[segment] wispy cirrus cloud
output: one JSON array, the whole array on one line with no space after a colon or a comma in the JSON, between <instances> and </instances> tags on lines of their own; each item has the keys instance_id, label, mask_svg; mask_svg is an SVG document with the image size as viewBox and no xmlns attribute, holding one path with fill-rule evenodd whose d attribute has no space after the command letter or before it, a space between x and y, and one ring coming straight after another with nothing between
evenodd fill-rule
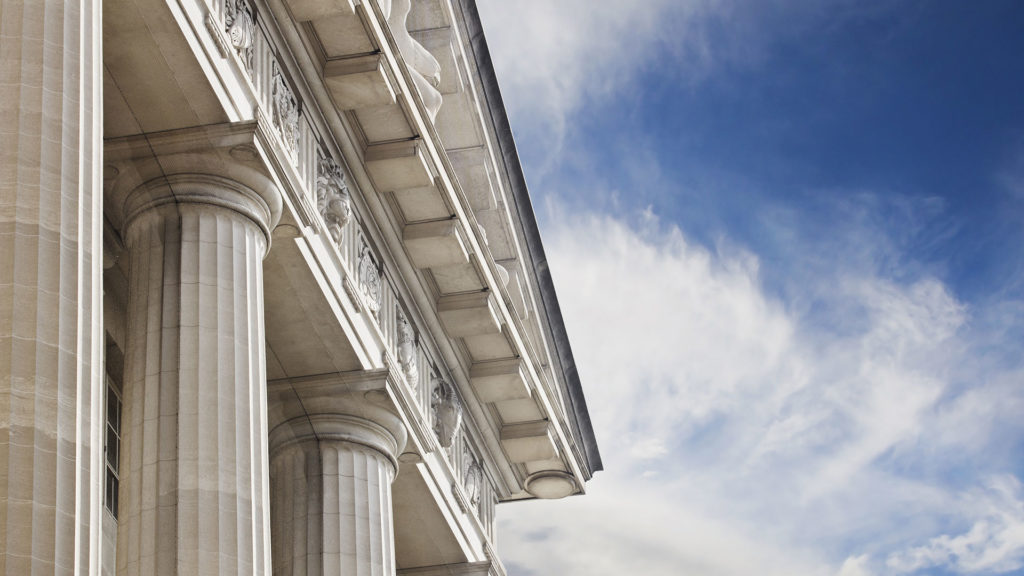
<instances>
[{"instance_id":1,"label":"wispy cirrus cloud","mask_svg":"<svg viewBox=\"0 0 1024 576\"><path fill-rule=\"evenodd\" d=\"M885 566L900 573L913 573L937 567L947 567L964 574L1004 574L1024 568L1024 490L1019 480L1011 475L1000 475L988 479L983 486L971 490L959 498L959 507L964 508L968 517L974 516L970 529L955 535L943 534L929 539L928 543L888 555Z\"/></svg>"},{"instance_id":2,"label":"wispy cirrus cloud","mask_svg":"<svg viewBox=\"0 0 1024 576\"><path fill-rule=\"evenodd\" d=\"M556 204L545 241L607 467L593 482L590 495L565 502L507 506L501 513L502 547L523 573L584 574L640 570L648 574L723 574L854 575L892 572L923 573L937 566L966 573L1006 573L1018 559L1015 516L984 517L962 536L942 536L943 526L975 522L978 509L965 504L951 511L949 501L961 498L957 482L985 487L994 474L1006 488L1016 481L1005 460L990 457L981 468L965 472L962 439L947 428L953 423L982 451L1013 427L1012 409L997 417L999 404L1020 405L1024 391L1006 384L1017 379L1012 365L980 363L975 357L976 311L956 299L942 282L928 275L896 281L879 274L877 265L895 256L847 258L844 252L860 252L856 239L874 237L878 246L891 246L881 229L849 226L828 255L836 265L800 273L789 293L815 302L795 308L763 290L763 262L752 252L725 244L713 250L687 240L685 233L647 213L616 217L597 213L563 212ZM539 528L550 530L549 538L538 542L520 537ZM1002 490L1004 508L1015 502ZM952 469L958 482L943 479Z\"/></svg>"},{"instance_id":3,"label":"wispy cirrus cloud","mask_svg":"<svg viewBox=\"0 0 1024 576\"><path fill-rule=\"evenodd\" d=\"M643 0L635 3L612 0L519 0L513 1L480 1L480 8L495 61L496 71L513 118L531 121L515 123L516 128L555 139L553 149L565 137L570 115L583 103L609 97L628 89L639 73L657 66L685 67L687 72L698 76L712 58L706 38L709 24L730 12L725 0ZM666 49L674 55L672 63L654 60L659 49Z\"/></svg>"},{"instance_id":4,"label":"wispy cirrus cloud","mask_svg":"<svg viewBox=\"0 0 1024 576\"><path fill-rule=\"evenodd\" d=\"M548 152L559 151L581 108L618 101L616 113L627 112L629 97L644 90L644 75L677 81L673 89L689 91L720 69L757 65L765 59L769 45L784 37L796 35L805 29L834 27L847 20L892 11L886 2L866 3L855 0L831 0L825 3L800 0L766 0L754 3L731 0L557 0L482 0L478 3L501 87L516 130L547 142Z\"/></svg>"},{"instance_id":5,"label":"wispy cirrus cloud","mask_svg":"<svg viewBox=\"0 0 1024 576\"><path fill-rule=\"evenodd\" d=\"M873 574L868 566L870 559L867 555L859 555L861 556L850 557L845 560L840 568L837 576L873 576Z\"/></svg>"},{"instance_id":6,"label":"wispy cirrus cloud","mask_svg":"<svg viewBox=\"0 0 1024 576\"><path fill-rule=\"evenodd\" d=\"M1010 273L1001 289L960 293L951 258L940 257L964 224L947 197L925 190L901 195L898 183L883 189L841 182L828 189L800 184L778 191L733 166L753 166L767 175L805 173L771 154L763 157L781 165L734 164L709 156L690 163L673 144L702 136L671 133L666 141L615 122L588 132L598 114L628 114L645 77L674 77L671 91L693 90L723 68L756 65L780 35L800 36L800 29L825 29L818 42L851 21L855 30L872 29L899 3L773 1L755 4L721 0L620 2L613 0L479 1L503 90L535 190L552 202L541 207L546 248L607 469L593 480L587 497L500 507L501 550L514 575L623 573L716 575L869 576L888 574L1006 574L1021 570L1019 449L1024 441L1024 365L1018 352L1024 343L1024 272ZM743 154L764 125L742 126L723 154ZM1016 161L994 178L1013 196L1019 187ZM754 100L793 93L771 91L786 79L771 73ZM788 122L804 122L800 107L765 130L789 130ZM818 108L805 121L823 121L843 112ZM916 9L891 26L915 29ZM828 64L837 88L846 69ZM884 37L874 47L855 47L888 55ZM678 212L658 217L646 202ZM1016 247L1003 249L1007 261L1020 262ZM703 151L698 140L684 150Z\"/></svg>"}]
</instances>

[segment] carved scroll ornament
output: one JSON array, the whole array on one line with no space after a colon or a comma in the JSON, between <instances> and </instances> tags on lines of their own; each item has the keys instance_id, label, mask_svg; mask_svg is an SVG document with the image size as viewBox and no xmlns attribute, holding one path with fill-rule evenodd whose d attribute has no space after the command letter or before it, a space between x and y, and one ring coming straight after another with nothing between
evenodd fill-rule
<instances>
[{"instance_id":1,"label":"carved scroll ornament","mask_svg":"<svg viewBox=\"0 0 1024 576\"><path fill-rule=\"evenodd\" d=\"M403 373L409 385L415 387L418 382L417 357L416 352L415 333L411 325L403 312L399 308L397 316L397 330L398 336L397 349L398 359Z\"/></svg>"},{"instance_id":2,"label":"carved scroll ornament","mask_svg":"<svg viewBox=\"0 0 1024 576\"><path fill-rule=\"evenodd\" d=\"M240 56L248 72L252 74L253 66L255 23L251 8L246 0L225 0L225 21L226 29L231 45Z\"/></svg>"},{"instance_id":3,"label":"carved scroll ornament","mask_svg":"<svg viewBox=\"0 0 1024 576\"><path fill-rule=\"evenodd\" d=\"M341 167L331 157L325 157L320 160L317 182L317 208L326 225L329 232L335 243L341 245L343 234L343 230L351 216L351 199Z\"/></svg>"},{"instance_id":4,"label":"carved scroll ornament","mask_svg":"<svg viewBox=\"0 0 1024 576\"><path fill-rule=\"evenodd\" d=\"M435 385L431 398L431 407L434 414L434 431L442 447L450 449L461 425L462 417L462 408L456 392L452 385L439 378L435 378Z\"/></svg>"},{"instance_id":5,"label":"carved scroll ornament","mask_svg":"<svg viewBox=\"0 0 1024 576\"><path fill-rule=\"evenodd\" d=\"M285 144L294 157L297 149L299 134L299 115L298 102L286 81L283 72L275 60L272 70L272 104L273 122L278 129Z\"/></svg>"}]
</instances>

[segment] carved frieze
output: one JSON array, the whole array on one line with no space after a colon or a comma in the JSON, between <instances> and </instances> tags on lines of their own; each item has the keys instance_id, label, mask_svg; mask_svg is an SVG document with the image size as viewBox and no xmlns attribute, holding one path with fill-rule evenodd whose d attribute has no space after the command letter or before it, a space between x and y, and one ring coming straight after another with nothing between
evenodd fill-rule
<instances>
[{"instance_id":1,"label":"carved frieze","mask_svg":"<svg viewBox=\"0 0 1024 576\"><path fill-rule=\"evenodd\" d=\"M326 225L328 231L336 244L340 245L344 228L350 219L351 215L351 199L345 180L344 174L339 166L331 157L327 156L320 159L317 181L317 208Z\"/></svg>"},{"instance_id":2,"label":"carved frieze","mask_svg":"<svg viewBox=\"0 0 1024 576\"><path fill-rule=\"evenodd\" d=\"M431 407L434 417L434 431L442 447L447 448L451 447L461 425L462 419L462 407L454 387L449 383L435 376L433 391L431 397Z\"/></svg>"},{"instance_id":3,"label":"carved frieze","mask_svg":"<svg viewBox=\"0 0 1024 576\"><path fill-rule=\"evenodd\" d=\"M247 71L251 74L253 70L254 38L255 34L255 20L250 6L247 0L225 0L225 28L232 48L236 51L243 62Z\"/></svg>"},{"instance_id":4,"label":"carved frieze","mask_svg":"<svg viewBox=\"0 0 1024 576\"><path fill-rule=\"evenodd\" d=\"M294 158L297 151L299 132L299 108L298 101L290 88L278 63L274 61L272 68L272 113L273 123L277 127L286 146Z\"/></svg>"},{"instance_id":5,"label":"carved frieze","mask_svg":"<svg viewBox=\"0 0 1024 576\"><path fill-rule=\"evenodd\" d=\"M400 307L397 312L397 349L398 359L401 366L402 372L410 386L415 387L418 382L417 357L416 350L415 333L413 328Z\"/></svg>"},{"instance_id":6,"label":"carved frieze","mask_svg":"<svg viewBox=\"0 0 1024 576\"><path fill-rule=\"evenodd\" d=\"M380 275L369 248L364 242L361 248L358 263L358 277L360 286L360 290L365 300L366 305L375 316L380 309L382 298L382 288Z\"/></svg>"}]
</instances>

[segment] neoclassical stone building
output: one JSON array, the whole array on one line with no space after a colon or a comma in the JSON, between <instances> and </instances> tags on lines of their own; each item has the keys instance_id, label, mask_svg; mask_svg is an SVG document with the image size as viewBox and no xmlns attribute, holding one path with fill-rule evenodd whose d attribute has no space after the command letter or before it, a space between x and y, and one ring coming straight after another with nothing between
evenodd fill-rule
<instances>
[{"instance_id":1,"label":"neoclassical stone building","mask_svg":"<svg viewBox=\"0 0 1024 576\"><path fill-rule=\"evenodd\" d=\"M504 575L495 551L495 506L503 501L576 495L602 465L474 0L0 0L0 574L47 574Z\"/></svg>"}]
</instances>

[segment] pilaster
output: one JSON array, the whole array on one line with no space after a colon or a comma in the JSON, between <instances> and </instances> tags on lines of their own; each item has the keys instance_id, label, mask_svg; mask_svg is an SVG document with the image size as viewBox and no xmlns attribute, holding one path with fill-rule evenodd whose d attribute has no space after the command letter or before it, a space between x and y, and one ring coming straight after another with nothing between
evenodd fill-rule
<instances>
[{"instance_id":1,"label":"pilaster","mask_svg":"<svg viewBox=\"0 0 1024 576\"><path fill-rule=\"evenodd\" d=\"M0 0L0 574L98 573L102 472L102 219L102 114L101 9L99 1Z\"/></svg>"}]
</instances>

